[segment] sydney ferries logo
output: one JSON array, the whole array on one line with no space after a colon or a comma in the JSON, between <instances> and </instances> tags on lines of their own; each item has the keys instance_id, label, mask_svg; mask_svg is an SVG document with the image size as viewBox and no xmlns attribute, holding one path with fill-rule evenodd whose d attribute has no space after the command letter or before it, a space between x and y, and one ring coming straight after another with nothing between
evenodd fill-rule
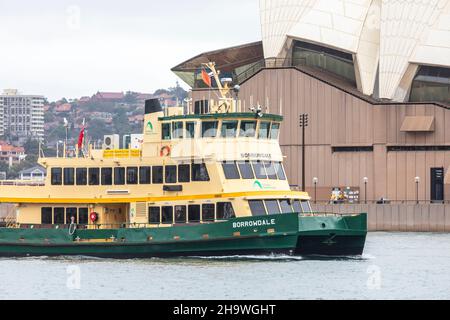
<instances>
[{"instance_id":1,"label":"sydney ferries logo","mask_svg":"<svg viewBox=\"0 0 450 320\"><path fill-rule=\"evenodd\" d=\"M154 128L152 123L150 122L152 121L149 121L146 126L146 133L149 134L153 134L154 132Z\"/></svg>"},{"instance_id":2,"label":"sydney ferries logo","mask_svg":"<svg viewBox=\"0 0 450 320\"><path fill-rule=\"evenodd\" d=\"M271 190L276 189L272 186L267 184L263 184L261 181L257 180L256 180L253 185L254 190L255 189L262 190Z\"/></svg>"}]
</instances>

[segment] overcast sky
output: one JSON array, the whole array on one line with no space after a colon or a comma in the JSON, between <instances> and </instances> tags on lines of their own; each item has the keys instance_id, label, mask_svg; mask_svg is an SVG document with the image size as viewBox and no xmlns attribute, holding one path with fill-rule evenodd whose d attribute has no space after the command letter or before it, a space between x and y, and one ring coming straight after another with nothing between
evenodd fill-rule
<instances>
[{"instance_id":1,"label":"overcast sky","mask_svg":"<svg viewBox=\"0 0 450 320\"><path fill-rule=\"evenodd\" d=\"M261 40L258 0L166 0L162 1L136 0L41 0L37 1L23 0L0 0L0 89L15 88L26 94L41 94L53 100L63 97L74 98L93 94L99 90L108 91L129 91L152 92L157 89L174 86L177 78L169 69L201 52Z\"/></svg>"}]
</instances>

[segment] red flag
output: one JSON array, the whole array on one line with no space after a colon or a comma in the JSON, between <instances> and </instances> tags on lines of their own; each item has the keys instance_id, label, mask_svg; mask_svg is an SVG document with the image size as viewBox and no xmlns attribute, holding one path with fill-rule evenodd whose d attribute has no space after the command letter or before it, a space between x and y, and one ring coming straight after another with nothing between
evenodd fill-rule
<instances>
[{"instance_id":1,"label":"red flag","mask_svg":"<svg viewBox=\"0 0 450 320\"><path fill-rule=\"evenodd\" d=\"M208 73L203 69L202 70L202 79L207 86L210 87L212 86L211 79Z\"/></svg>"},{"instance_id":2,"label":"red flag","mask_svg":"<svg viewBox=\"0 0 450 320\"><path fill-rule=\"evenodd\" d=\"M82 148L84 139L85 129L84 127L80 133L78 141L78 149L80 150Z\"/></svg>"}]
</instances>

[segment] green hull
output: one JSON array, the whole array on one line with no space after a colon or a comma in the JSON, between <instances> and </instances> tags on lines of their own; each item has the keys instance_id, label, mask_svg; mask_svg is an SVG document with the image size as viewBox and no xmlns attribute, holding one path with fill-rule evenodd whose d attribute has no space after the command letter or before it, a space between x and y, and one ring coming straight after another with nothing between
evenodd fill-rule
<instances>
[{"instance_id":1,"label":"green hull","mask_svg":"<svg viewBox=\"0 0 450 320\"><path fill-rule=\"evenodd\" d=\"M0 256L7 257L48 256L85 256L105 258L139 258L162 257L204 256L255 255L279 254L296 255L359 255L363 253L367 231L367 215L343 217L337 216L317 217L306 217L293 214L237 219L218 223L178 226L163 228L99 230L78 230L72 235L65 229L0 229ZM107 240L111 242L98 242Z\"/></svg>"}]
</instances>

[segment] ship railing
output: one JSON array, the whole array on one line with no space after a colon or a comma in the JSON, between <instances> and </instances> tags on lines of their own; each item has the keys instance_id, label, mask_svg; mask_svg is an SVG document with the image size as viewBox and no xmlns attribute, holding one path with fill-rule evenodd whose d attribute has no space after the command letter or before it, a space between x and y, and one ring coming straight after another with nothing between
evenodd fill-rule
<instances>
[{"instance_id":1,"label":"ship railing","mask_svg":"<svg viewBox=\"0 0 450 320\"><path fill-rule=\"evenodd\" d=\"M161 224L137 223L128 223L106 224L76 224L78 230L106 230L129 229L166 228L169 227L181 226L194 225L215 223L212 221L208 222L193 222L189 223ZM49 224L16 224L16 228L27 229L68 229L72 226L69 224L59 224L55 225Z\"/></svg>"}]
</instances>

